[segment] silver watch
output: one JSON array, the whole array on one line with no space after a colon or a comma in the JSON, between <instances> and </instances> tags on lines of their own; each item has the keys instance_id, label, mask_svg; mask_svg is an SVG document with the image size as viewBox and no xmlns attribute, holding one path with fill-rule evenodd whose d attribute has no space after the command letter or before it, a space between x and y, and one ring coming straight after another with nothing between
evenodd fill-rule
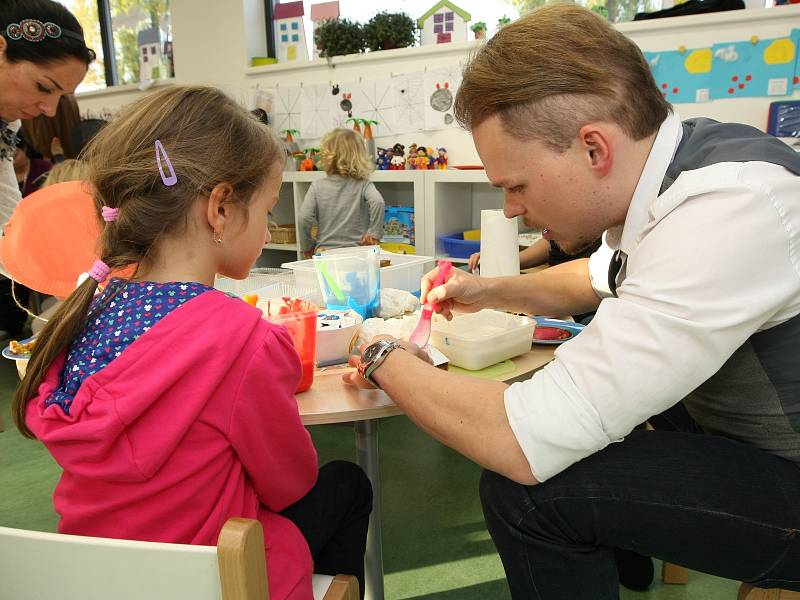
<instances>
[{"instance_id":1,"label":"silver watch","mask_svg":"<svg viewBox=\"0 0 800 600\"><path fill-rule=\"evenodd\" d=\"M402 348L400 342L393 340L380 340L371 344L363 351L359 365L358 370L362 377L368 381L373 385L380 388L379 384L371 376L383 362L390 352L398 348Z\"/></svg>"}]
</instances>

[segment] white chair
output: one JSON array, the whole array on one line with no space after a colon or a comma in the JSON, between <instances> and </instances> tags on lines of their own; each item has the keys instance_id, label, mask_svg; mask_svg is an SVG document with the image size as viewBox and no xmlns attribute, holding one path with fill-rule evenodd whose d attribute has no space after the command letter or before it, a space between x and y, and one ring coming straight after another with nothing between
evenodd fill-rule
<instances>
[{"instance_id":1,"label":"white chair","mask_svg":"<svg viewBox=\"0 0 800 600\"><path fill-rule=\"evenodd\" d=\"M18 600L40 600L54 598L62 600L141 600L173 600L181 598L196 600L267 600L268 596L263 534L260 522L248 519L232 518L227 521L220 534L217 547L87 537L39 532L0 527L0 597ZM358 583L354 577L313 575L314 600L359 600Z\"/></svg>"}]
</instances>

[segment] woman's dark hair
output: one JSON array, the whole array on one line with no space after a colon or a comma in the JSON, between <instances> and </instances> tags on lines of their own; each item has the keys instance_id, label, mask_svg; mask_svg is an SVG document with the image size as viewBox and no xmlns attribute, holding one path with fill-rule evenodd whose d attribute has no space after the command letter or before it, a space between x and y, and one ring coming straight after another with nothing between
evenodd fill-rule
<instances>
[{"instance_id":1,"label":"woman's dark hair","mask_svg":"<svg viewBox=\"0 0 800 600\"><path fill-rule=\"evenodd\" d=\"M52 0L1 0L0 5L0 33L5 39L7 43L5 55L9 62L27 61L38 64L58 62L72 58L76 58L87 65L95 59L95 52L87 47L85 42L69 35L62 35L56 38L45 36L40 42L33 42L22 37L16 40L9 36L7 29L10 24L17 24L26 19L32 19L45 23L50 22L56 24L63 30L83 37L83 30L79 22L63 5Z\"/></svg>"}]
</instances>

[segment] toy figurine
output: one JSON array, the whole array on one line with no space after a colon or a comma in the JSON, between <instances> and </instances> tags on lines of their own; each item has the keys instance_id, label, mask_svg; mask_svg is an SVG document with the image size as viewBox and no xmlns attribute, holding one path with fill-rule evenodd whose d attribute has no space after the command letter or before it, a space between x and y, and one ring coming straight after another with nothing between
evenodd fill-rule
<instances>
[{"instance_id":1,"label":"toy figurine","mask_svg":"<svg viewBox=\"0 0 800 600\"><path fill-rule=\"evenodd\" d=\"M423 145L417 148L417 153L415 161L415 168L419 170L428 170L429 166L429 160L426 149Z\"/></svg>"},{"instance_id":2,"label":"toy figurine","mask_svg":"<svg viewBox=\"0 0 800 600\"><path fill-rule=\"evenodd\" d=\"M436 159L436 163L435 168L441 170L447 169L448 162L448 158L446 148L442 147L438 147L438 155Z\"/></svg>"},{"instance_id":3,"label":"toy figurine","mask_svg":"<svg viewBox=\"0 0 800 600\"><path fill-rule=\"evenodd\" d=\"M408 159L406 162L406 168L411 169L416 169L416 160L418 152L417 153L418 148L416 143L412 143L408 149Z\"/></svg>"},{"instance_id":4,"label":"toy figurine","mask_svg":"<svg viewBox=\"0 0 800 600\"><path fill-rule=\"evenodd\" d=\"M406 166L406 161L402 153L394 154L391 160L389 168L391 170L404 170Z\"/></svg>"},{"instance_id":5,"label":"toy figurine","mask_svg":"<svg viewBox=\"0 0 800 600\"><path fill-rule=\"evenodd\" d=\"M399 143L395 143L392 149L394 155L404 156L405 148L405 146Z\"/></svg>"},{"instance_id":6,"label":"toy figurine","mask_svg":"<svg viewBox=\"0 0 800 600\"><path fill-rule=\"evenodd\" d=\"M376 168L379 170L388 170L390 161L390 158L387 157L387 150L384 148L377 148Z\"/></svg>"}]
</instances>

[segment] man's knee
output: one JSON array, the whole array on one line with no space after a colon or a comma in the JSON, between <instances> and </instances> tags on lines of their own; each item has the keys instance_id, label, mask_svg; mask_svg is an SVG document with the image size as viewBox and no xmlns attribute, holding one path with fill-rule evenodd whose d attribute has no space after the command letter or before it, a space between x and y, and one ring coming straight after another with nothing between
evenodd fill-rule
<instances>
[{"instance_id":1,"label":"man's knee","mask_svg":"<svg viewBox=\"0 0 800 600\"><path fill-rule=\"evenodd\" d=\"M349 461L336 460L328 463L321 467L319 474L320 479L329 479L337 489L338 493L350 497L355 505L372 507L373 493L370 481L361 467Z\"/></svg>"}]
</instances>

